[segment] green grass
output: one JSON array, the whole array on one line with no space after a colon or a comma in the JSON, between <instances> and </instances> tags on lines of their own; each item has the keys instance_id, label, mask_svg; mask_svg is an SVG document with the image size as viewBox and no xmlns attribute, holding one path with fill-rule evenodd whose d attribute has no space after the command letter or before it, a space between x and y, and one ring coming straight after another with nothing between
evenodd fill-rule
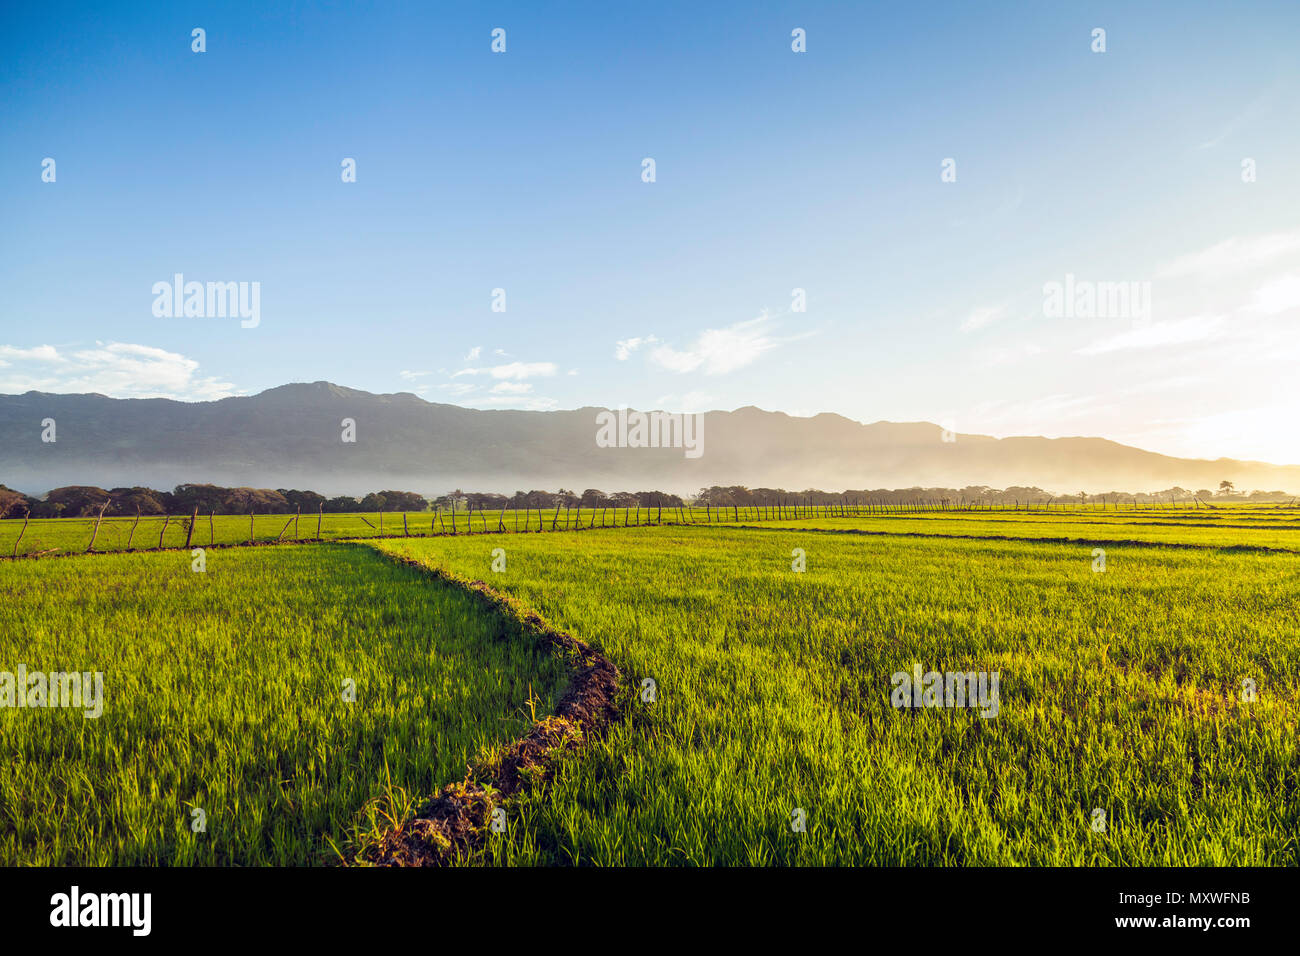
<instances>
[{"instance_id":1,"label":"green grass","mask_svg":"<svg viewBox=\"0 0 1300 956\"><path fill-rule=\"evenodd\" d=\"M0 743L15 763L0 785L0 862L308 863L329 858L328 843L383 827L375 802L395 818L462 773L468 759L521 733L530 683L550 713L563 680L559 663L523 646L453 589L374 553L387 551L499 587L613 658L632 689L653 678L656 701L636 700L607 736L564 758L549 785L512 799L505 836L490 835L478 860L506 864L1300 865L1297 722L1300 693L1300 555L1251 548L1296 546L1300 512L1244 507L1207 510L986 512L800 518L743 529L715 523L544 534L404 538L295 547L209 550L207 575L191 574L186 551L0 563L0 668L104 669L109 711L97 722L69 712L0 711ZM998 716L962 709L894 709L890 675L917 665L936 671L998 671ZM208 810L208 835L197 839L187 830L190 803ZM341 710L336 687L349 674L358 680L359 703ZM375 533L354 516L335 516L339 535ZM1106 572L1093 572L1093 541L1105 541ZM387 798L384 759L407 800ZM215 520L237 538L247 517ZM1106 810L1107 832L1091 830L1094 808ZM1256 681L1258 699L1242 701L1242 679ZM506 571L492 571L493 549L506 549ZM806 573L791 570L794 548L806 553ZM806 812L806 832L791 830L794 809Z\"/></svg>"},{"instance_id":2,"label":"green grass","mask_svg":"<svg viewBox=\"0 0 1300 956\"><path fill-rule=\"evenodd\" d=\"M96 518L58 518L30 519L25 530L22 518L0 520L0 556L84 554L93 539L95 552L142 551L184 547L188 539L191 547L317 540L318 516L303 514L295 523L293 515L199 515L192 536L187 528L192 517L105 517L95 533ZM319 539L326 541L377 537L428 536L455 532L459 534L495 532L504 525L507 531L534 532L594 525L636 524L637 511L606 509L559 512L546 510L477 512L437 515L431 512L344 514L319 515ZM638 517L643 524L650 520L650 513L643 509ZM704 520L705 511L698 509L699 520Z\"/></svg>"},{"instance_id":3,"label":"green grass","mask_svg":"<svg viewBox=\"0 0 1300 956\"><path fill-rule=\"evenodd\" d=\"M763 522L762 527L807 528L825 530L855 530L899 534L1038 539L1062 538L1084 542L1113 543L1135 542L1212 547L1253 547L1286 550L1300 554L1300 518L1294 515L1281 519L1206 518L1205 512L1151 515L1124 513L1107 515L1026 513L933 513L925 514L802 518Z\"/></svg>"},{"instance_id":4,"label":"green grass","mask_svg":"<svg viewBox=\"0 0 1300 956\"><path fill-rule=\"evenodd\" d=\"M381 537L428 536L457 533L531 532L645 525L655 522L713 526L731 524L766 527L805 527L967 535L1093 538L1228 546L1243 544L1300 551L1300 510L1267 506L1222 506L1216 509L1152 508L1121 510L1065 508L1058 505L1049 510L876 512L839 517L826 508L802 509L796 517L792 509L742 508L587 509L457 513L430 512L304 515L294 521L291 515L199 515L191 535L188 517L104 517L96 534L94 518L31 519L25 530L23 519L0 519L0 556L84 553L92 541L97 552L140 551L184 547L188 539L192 547L315 540L331 541Z\"/></svg>"},{"instance_id":5,"label":"green grass","mask_svg":"<svg viewBox=\"0 0 1300 956\"><path fill-rule=\"evenodd\" d=\"M566 764L551 787L520 800L508 838L492 844L497 862L634 864L1298 864L1296 698L1300 688L1300 559L1289 555L1128 547L1111 548L1105 574L1092 571L1091 548L1052 544L897 538L715 528L648 528L610 533L382 542L376 546L489 581L523 599L554 623L602 646L635 685L648 676L657 682L657 702L638 705L608 739ZM987 720L968 710L897 710L889 703L890 675L916 663L928 670L996 670L1001 674L999 715ZM507 572L490 573L491 548L507 548ZM1090 830L1093 808L1108 812L1107 833ZM1258 682L1258 700L1241 702L1242 678ZM807 552L807 573L790 570L795 547ZM807 811L806 833L789 826L796 807Z\"/></svg>"},{"instance_id":6,"label":"green grass","mask_svg":"<svg viewBox=\"0 0 1300 956\"><path fill-rule=\"evenodd\" d=\"M356 545L211 550L205 573L194 573L185 551L0 563L0 670L103 671L104 715L87 720L79 710L0 708L0 748L6 763L0 782L0 864L309 864L337 859L330 847L408 814L412 800L462 776L471 758L518 736L528 725L524 702L534 691L548 713L563 680L562 665L548 654L520 643L500 620L486 615L465 594ZM194 806L206 813L206 833L190 830ZM355 703L343 701L344 680L355 681Z\"/></svg>"}]
</instances>

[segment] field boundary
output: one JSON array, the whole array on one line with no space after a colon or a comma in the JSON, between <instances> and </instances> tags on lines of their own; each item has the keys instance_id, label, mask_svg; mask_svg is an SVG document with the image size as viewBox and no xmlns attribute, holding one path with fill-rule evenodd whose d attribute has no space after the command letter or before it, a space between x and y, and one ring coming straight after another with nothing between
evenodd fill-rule
<instances>
[{"instance_id":1,"label":"field boundary","mask_svg":"<svg viewBox=\"0 0 1300 956\"><path fill-rule=\"evenodd\" d=\"M530 534L625 530L634 528L671 527L711 527L708 525L691 523L663 522L664 523L557 528L553 530L527 530L515 531L508 529L469 533L461 532L443 532L408 534L361 535L332 538L299 538L267 539L159 547L151 547L115 550L85 550L75 551L58 548L45 551L6 555L0 553L0 563L18 561L151 554L197 550L205 551L226 549L316 545L328 547L337 545L378 541L429 540L448 538L511 536ZM736 527L722 522L715 522L712 527Z\"/></svg>"},{"instance_id":2,"label":"field boundary","mask_svg":"<svg viewBox=\"0 0 1300 956\"><path fill-rule=\"evenodd\" d=\"M445 785L413 816L353 853L344 864L400 867L445 865L462 860L485 843L496 808L515 794L543 784L558 756L602 735L623 713L620 703L621 673L607 657L586 643L552 625L518 599L494 589L481 580L470 580L442 567L372 548L388 560L410 567L438 582L471 594L487 611L513 623L522 633L551 647L570 661L570 683L551 716L537 719L527 734L469 768L463 781Z\"/></svg>"},{"instance_id":3,"label":"field boundary","mask_svg":"<svg viewBox=\"0 0 1300 956\"><path fill-rule=\"evenodd\" d=\"M850 535L1075 545L1203 550L1300 555L1300 550L1253 544L1210 544L1118 538L1095 538L960 534L934 532L779 525L752 525L722 520L709 523L675 520L639 524L563 527L517 531L507 528L475 532L449 532L361 535L332 538L286 538L212 543L199 545L135 548L128 550L53 550L0 555L0 563L8 562L136 554L285 546L325 546L382 541L475 537L506 537L527 534L625 530L632 528L661 528L724 529ZM1158 522L1144 523L1140 526L1170 527ZM1211 530L1220 530L1212 526L1186 525ZM1269 530L1273 529L1242 528L1246 530Z\"/></svg>"},{"instance_id":4,"label":"field boundary","mask_svg":"<svg viewBox=\"0 0 1300 956\"><path fill-rule=\"evenodd\" d=\"M1134 547L1268 553L1300 555L1297 550L1260 545L1239 544L1221 545L1180 542L1163 542L1128 539L1102 539L1059 537L1041 537L1002 535L967 535L932 532L796 527L779 527L731 524L714 526L746 531L800 532L810 534L825 534L923 538L1003 542L1035 544L1065 544L1125 547Z\"/></svg>"}]
</instances>

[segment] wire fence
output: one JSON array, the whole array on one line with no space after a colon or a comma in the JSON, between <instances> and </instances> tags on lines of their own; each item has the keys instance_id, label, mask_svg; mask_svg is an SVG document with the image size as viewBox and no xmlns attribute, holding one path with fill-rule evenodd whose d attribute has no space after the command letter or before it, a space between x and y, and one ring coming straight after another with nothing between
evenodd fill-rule
<instances>
[{"instance_id":1,"label":"wire fence","mask_svg":"<svg viewBox=\"0 0 1300 956\"><path fill-rule=\"evenodd\" d=\"M13 518L0 521L0 558L204 547L398 537L576 531L616 527L729 524L989 512L1043 513L1058 516L1131 512L1218 512L1205 518L1266 512L1277 518L1290 517L1291 505L1215 505L1195 499L1161 501L1052 499L1041 501L916 499L821 502L793 499L741 504L665 505L627 507L566 505L542 508L442 508L419 512L250 514L242 515L191 512L186 515L97 516L73 518Z\"/></svg>"}]
</instances>

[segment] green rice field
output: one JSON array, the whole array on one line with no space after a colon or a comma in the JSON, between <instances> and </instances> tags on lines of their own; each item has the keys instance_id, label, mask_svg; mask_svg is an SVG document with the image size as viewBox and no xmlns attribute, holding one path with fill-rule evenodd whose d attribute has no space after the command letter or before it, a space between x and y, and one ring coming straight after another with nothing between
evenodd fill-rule
<instances>
[{"instance_id":1,"label":"green rice field","mask_svg":"<svg viewBox=\"0 0 1300 956\"><path fill-rule=\"evenodd\" d=\"M1 709L0 740L6 770L0 778L0 865L309 864L338 859L333 850L409 808L405 801L459 776L478 751L507 742L527 728L530 694L545 712L562 680L559 664L521 641L509 640L501 622L482 615L462 592L427 585L418 573L385 560L365 546L316 546L214 550L200 574L185 551L12 562L0 566L0 670L103 672L102 715L88 720L81 709ZM194 808L203 811L207 831L196 834ZM343 699L351 681L354 701Z\"/></svg>"},{"instance_id":2,"label":"green rice field","mask_svg":"<svg viewBox=\"0 0 1300 956\"><path fill-rule=\"evenodd\" d=\"M103 670L104 715L0 708L0 741L9 771L0 783L0 863L320 864L411 812L480 754L507 743L551 711L568 681L563 665L447 580L408 563L485 583L606 654L620 669L626 692L622 716L605 734L562 756L550 780L506 800L507 826L461 862L518 865L1299 865L1300 511L1242 507L1209 510L969 512L771 516L697 509L646 526L647 514L609 514L604 530L531 513L533 534L496 533L499 517L453 536L384 516L384 537L354 516L324 516L321 544L211 549L199 574L186 550L0 561L0 669ZM896 707L895 676L916 670L998 675L996 706ZM84 519L48 519L27 533L69 551L90 538ZM214 544L247 541L248 516L213 519ZM17 531L0 522L0 554L12 548ZM205 809L207 833L191 832L191 809ZM356 679L356 702L338 699L346 677ZM267 516L267 536L274 540L286 518Z\"/></svg>"}]
</instances>

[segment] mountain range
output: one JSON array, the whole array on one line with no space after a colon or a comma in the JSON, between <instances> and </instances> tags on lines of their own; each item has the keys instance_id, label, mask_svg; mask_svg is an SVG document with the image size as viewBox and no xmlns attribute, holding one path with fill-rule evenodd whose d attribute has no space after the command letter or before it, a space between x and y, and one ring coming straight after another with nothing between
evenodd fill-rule
<instances>
[{"instance_id":1,"label":"mountain range","mask_svg":"<svg viewBox=\"0 0 1300 956\"><path fill-rule=\"evenodd\" d=\"M432 495L454 489L507 493L533 489L661 490L686 494L713 484L824 490L914 487L1036 486L1062 494L1167 488L1214 489L1225 479L1242 489L1300 490L1300 467L1246 461L1173 458L1100 438L994 437L946 433L935 423L857 422L836 414L796 417L751 407L704 413L700 457L687 457L681 448L601 447L597 441L599 407L557 411L480 410L429 402L411 393L375 394L323 382L279 386L254 395L199 402L34 392L0 396L0 483L36 496L64 484L169 488L184 482L309 489L333 496L393 487ZM345 419L353 420L355 441L344 441Z\"/></svg>"}]
</instances>

